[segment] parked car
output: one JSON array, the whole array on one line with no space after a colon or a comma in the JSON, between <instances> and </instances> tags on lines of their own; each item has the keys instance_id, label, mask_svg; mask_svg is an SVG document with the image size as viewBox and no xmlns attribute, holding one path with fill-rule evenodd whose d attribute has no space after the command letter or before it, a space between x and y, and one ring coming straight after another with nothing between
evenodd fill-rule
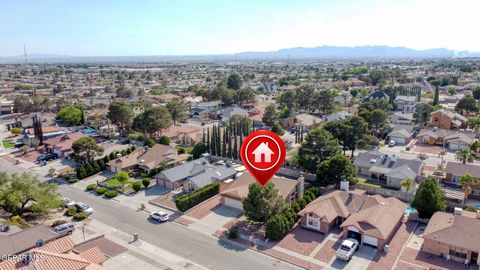
<instances>
[{"instance_id":1,"label":"parked car","mask_svg":"<svg viewBox=\"0 0 480 270\"><path fill-rule=\"evenodd\" d=\"M154 220L161 222L164 222L169 220L169 215L162 211L158 211L160 212L155 212L151 213L149 217Z\"/></svg>"},{"instance_id":2,"label":"parked car","mask_svg":"<svg viewBox=\"0 0 480 270\"><path fill-rule=\"evenodd\" d=\"M57 226L53 228L53 231L57 233L57 234L64 235L71 235L75 229L74 225L70 223L66 223Z\"/></svg>"},{"instance_id":3,"label":"parked car","mask_svg":"<svg viewBox=\"0 0 480 270\"><path fill-rule=\"evenodd\" d=\"M77 203L79 202L75 203L75 207L76 207L78 211L87 213L89 215L93 213L94 212L93 208L91 208L88 204L84 203Z\"/></svg>"},{"instance_id":4,"label":"parked car","mask_svg":"<svg viewBox=\"0 0 480 270\"><path fill-rule=\"evenodd\" d=\"M63 200L65 201L65 205L66 207L70 207L75 205L75 201L74 201L71 199L67 197L64 197Z\"/></svg>"},{"instance_id":5,"label":"parked car","mask_svg":"<svg viewBox=\"0 0 480 270\"><path fill-rule=\"evenodd\" d=\"M59 156L55 153L46 153L48 154L43 154L38 156L37 159L37 161L47 161L55 159L59 158L57 157Z\"/></svg>"},{"instance_id":6,"label":"parked car","mask_svg":"<svg viewBox=\"0 0 480 270\"><path fill-rule=\"evenodd\" d=\"M390 140L388 144L389 147L392 147L396 145L396 141L392 140Z\"/></svg>"},{"instance_id":7,"label":"parked car","mask_svg":"<svg viewBox=\"0 0 480 270\"><path fill-rule=\"evenodd\" d=\"M360 242L355 239L350 238L345 240L344 240L341 245L337 250L336 253L336 257L340 259L345 261L349 261L355 252L359 247L359 243Z\"/></svg>"}]
</instances>

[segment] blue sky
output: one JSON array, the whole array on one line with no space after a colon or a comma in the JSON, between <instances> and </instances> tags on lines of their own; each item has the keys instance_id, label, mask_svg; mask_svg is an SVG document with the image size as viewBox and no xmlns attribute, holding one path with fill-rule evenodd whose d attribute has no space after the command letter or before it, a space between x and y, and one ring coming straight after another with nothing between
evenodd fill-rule
<instances>
[{"instance_id":1,"label":"blue sky","mask_svg":"<svg viewBox=\"0 0 480 270\"><path fill-rule=\"evenodd\" d=\"M29 53L88 56L149 55L216 54L250 51L267 51L293 47L311 47L325 45L352 46L363 45L379 45L402 46L418 49L445 47L450 49L480 51L480 39L478 35L478 13L480 1L476 0L330 0L295 0L289 1L275 0L129 0L82 0L76 1L62 0L0 0L0 56L22 55L24 43Z\"/></svg>"}]
</instances>

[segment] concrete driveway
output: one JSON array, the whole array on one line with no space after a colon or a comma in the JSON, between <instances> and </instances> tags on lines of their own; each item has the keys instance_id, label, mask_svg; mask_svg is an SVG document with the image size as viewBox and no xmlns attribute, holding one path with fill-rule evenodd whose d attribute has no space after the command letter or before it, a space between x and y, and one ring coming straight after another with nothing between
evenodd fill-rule
<instances>
[{"instance_id":1,"label":"concrete driveway","mask_svg":"<svg viewBox=\"0 0 480 270\"><path fill-rule=\"evenodd\" d=\"M221 205L216 207L208 214L202 218L198 221L190 225L191 228L209 234L214 234L217 230L221 230L224 224L241 215L242 211L238 209L227 206Z\"/></svg>"},{"instance_id":2,"label":"concrete driveway","mask_svg":"<svg viewBox=\"0 0 480 270\"><path fill-rule=\"evenodd\" d=\"M342 260L336 259L333 260L330 266L333 269L358 270L356 269L367 269L372 260L377 252L376 248L369 246L365 245L361 245L358 251L354 255L348 263Z\"/></svg>"}]
</instances>

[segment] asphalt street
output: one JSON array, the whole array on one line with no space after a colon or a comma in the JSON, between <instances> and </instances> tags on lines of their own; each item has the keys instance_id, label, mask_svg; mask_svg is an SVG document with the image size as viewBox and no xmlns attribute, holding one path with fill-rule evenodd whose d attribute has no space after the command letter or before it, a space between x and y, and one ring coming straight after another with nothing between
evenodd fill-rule
<instances>
[{"instance_id":1,"label":"asphalt street","mask_svg":"<svg viewBox=\"0 0 480 270\"><path fill-rule=\"evenodd\" d=\"M137 211L114 201L104 199L88 193L75 187L68 185L59 185L59 191L63 196L72 198L73 200L88 203L95 211L91 217L128 234L138 233L140 239L199 264L210 269L241 270L247 269L252 270L257 269L261 270L268 269L302 269L289 264L251 250L241 248L211 236L205 235L187 228L173 221L161 224L149 221L147 212ZM30 170L17 166L13 165L0 157L0 171L5 171L9 173L31 172Z\"/></svg>"}]
</instances>

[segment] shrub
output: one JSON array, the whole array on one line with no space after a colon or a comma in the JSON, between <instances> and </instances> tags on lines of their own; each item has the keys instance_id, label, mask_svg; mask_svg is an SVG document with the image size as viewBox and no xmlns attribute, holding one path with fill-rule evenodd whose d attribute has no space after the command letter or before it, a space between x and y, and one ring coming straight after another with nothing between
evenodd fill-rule
<instances>
[{"instance_id":1,"label":"shrub","mask_svg":"<svg viewBox=\"0 0 480 270\"><path fill-rule=\"evenodd\" d=\"M93 172L96 173L100 172L101 169L97 161L93 161L91 164L93 169Z\"/></svg>"},{"instance_id":2,"label":"shrub","mask_svg":"<svg viewBox=\"0 0 480 270\"><path fill-rule=\"evenodd\" d=\"M148 139L145 143L147 146L151 148L152 147L155 145L155 141L152 139Z\"/></svg>"},{"instance_id":3,"label":"shrub","mask_svg":"<svg viewBox=\"0 0 480 270\"><path fill-rule=\"evenodd\" d=\"M285 236L289 229L288 222L287 218L282 214L277 214L271 218L267 221L267 223L265 231L265 236L268 238L272 240L278 240Z\"/></svg>"},{"instance_id":4,"label":"shrub","mask_svg":"<svg viewBox=\"0 0 480 270\"><path fill-rule=\"evenodd\" d=\"M72 216L77 213L77 211L76 207L72 207L74 206L70 207L66 210L65 215L70 216Z\"/></svg>"},{"instance_id":5,"label":"shrub","mask_svg":"<svg viewBox=\"0 0 480 270\"><path fill-rule=\"evenodd\" d=\"M76 169L76 174L78 179L85 179L83 178L87 177L87 172L84 166L82 165Z\"/></svg>"},{"instance_id":6,"label":"shrub","mask_svg":"<svg viewBox=\"0 0 480 270\"><path fill-rule=\"evenodd\" d=\"M126 156L127 154L126 150L125 149L120 152L122 156Z\"/></svg>"},{"instance_id":7,"label":"shrub","mask_svg":"<svg viewBox=\"0 0 480 270\"><path fill-rule=\"evenodd\" d=\"M67 181L71 184L75 183L79 180L75 178L71 178Z\"/></svg>"},{"instance_id":8,"label":"shrub","mask_svg":"<svg viewBox=\"0 0 480 270\"><path fill-rule=\"evenodd\" d=\"M149 178L143 178L142 181L143 186L146 188L150 185L151 179Z\"/></svg>"},{"instance_id":9,"label":"shrub","mask_svg":"<svg viewBox=\"0 0 480 270\"><path fill-rule=\"evenodd\" d=\"M166 145L170 145L170 138L164 135L165 136L162 136L159 140L159 144Z\"/></svg>"},{"instance_id":10,"label":"shrub","mask_svg":"<svg viewBox=\"0 0 480 270\"><path fill-rule=\"evenodd\" d=\"M108 163L110 160L110 156L109 155L105 155L103 158L103 160L104 164Z\"/></svg>"},{"instance_id":11,"label":"shrub","mask_svg":"<svg viewBox=\"0 0 480 270\"><path fill-rule=\"evenodd\" d=\"M16 127L15 127L10 130L13 135L18 135L22 133L22 128Z\"/></svg>"},{"instance_id":12,"label":"shrub","mask_svg":"<svg viewBox=\"0 0 480 270\"><path fill-rule=\"evenodd\" d=\"M136 148L135 144L134 146L133 144L130 148L131 152L133 152Z\"/></svg>"},{"instance_id":13,"label":"shrub","mask_svg":"<svg viewBox=\"0 0 480 270\"><path fill-rule=\"evenodd\" d=\"M142 185L142 182L140 181L136 181L138 182L133 183L132 188L135 192L137 192L141 189Z\"/></svg>"},{"instance_id":14,"label":"shrub","mask_svg":"<svg viewBox=\"0 0 480 270\"><path fill-rule=\"evenodd\" d=\"M100 169L100 171L101 171L105 170L106 166L104 161L103 159L99 159L98 161L97 159L97 163Z\"/></svg>"},{"instance_id":15,"label":"shrub","mask_svg":"<svg viewBox=\"0 0 480 270\"><path fill-rule=\"evenodd\" d=\"M90 176L94 174L95 172L95 171L91 164L89 163L88 162L85 166L86 172L88 177L89 176Z\"/></svg>"},{"instance_id":16,"label":"shrub","mask_svg":"<svg viewBox=\"0 0 480 270\"><path fill-rule=\"evenodd\" d=\"M214 182L196 190L190 193L186 194L180 196L175 199L175 203L178 210L184 212L196 205L214 196L219 193L219 182Z\"/></svg>"},{"instance_id":17,"label":"shrub","mask_svg":"<svg viewBox=\"0 0 480 270\"><path fill-rule=\"evenodd\" d=\"M116 154L113 150L109 155L109 159L112 160L116 158Z\"/></svg>"},{"instance_id":18,"label":"shrub","mask_svg":"<svg viewBox=\"0 0 480 270\"><path fill-rule=\"evenodd\" d=\"M479 209L473 206L465 206L467 207L462 208L467 211L475 212Z\"/></svg>"},{"instance_id":19,"label":"shrub","mask_svg":"<svg viewBox=\"0 0 480 270\"><path fill-rule=\"evenodd\" d=\"M68 222L65 220L55 220L51 226L51 227L55 227L66 223Z\"/></svg>"},{"instance_id":20,"label":"shrub","mask_svg":"<svg viewBox=\"0 0 480 270\"><path fill-rule=\"evenodd\" d=\"M149 176L152 177L159 173L159 169L157 168L155 168L151 170Z\"/></svg>"},{"instance_id":21,"label":"shrub","mask_svg":"<svg viewBox=\"0 0 480 270\"><path fill-rule=\"evenodd\" d=\"M298 204L300 207L300 209L304 209L306 205L306 203L304 199L303 198L299 200L298 199Z\"/></svg>"},{"instance_id":22,"label":"shrub","mask_svg":"<svg viewBox=\"0 0 480 270\"><path fill-rule=\"evenodd\" d=\"M234 239L238 238L239 234L238 230L235 226L234 228L229 229L227 236L230 239Z\"/></svg>"},{"instance_id":23,"label":"shrub","mask_svg":"<svg viewBox=\"0 0 480 270\"><path fill-rule=\"evenodd\" d=\"M97 185L95 184L89 184L86 188L86 190L91 191L96 189L97 187Z\"/></svg>"},{"instance_id":24,"label":"shrub","mask_svg":"<svg viewBox=\"0 0 480 270\"><path fill-rule=\"evenodd\" d=\"M109 198L113 198L117 196L118 196L118 192L115 190L109 190L105 192L104 195L105 197Z\"/></svg>"},{"instance_id":25,"label":"shrub","mask_svg":"<svg viewBox=\"0 0 480 270\"><path fill-rule=\"evenodd\" d=\"M11 222L16 223L20 223L24 220L18 215L14 215L16 216L12 216L10 219Z\"/></svg>"},{"instance_id":26,"label":"shrub","mask_svg":"<svg viewBox=\"0 0 480 270\"><path fill-rule=\"evenodd\" d=\"M291 207L295 213L301 212L300 211L301 209L298 203L293 203Z\"/></svg>"},{"instance_id":27,"label":"shrub","mask_svg":"<svg viewBox=\"0 0 480 270\"><path fill-rule=\"evenodd\" d=\"M84 220L87 218L88 218L88 214L84 212L77 212L79 213L75 213L73 216L74 219L79 221Z\"/></svg>"},{"instance_id":28,"label":"shrub","mask_svg":"<svg viewBox=\"0 0 480 270\"><path fill-rule=\"evenodd\" d=\"M105 193L107 190L108 192L108 189L104 187L97 187L95 190L97 194L101 195Z\"/></svg>"},{"instance_id":29,"label":"shrub","mask_svg":"<svg viewBox=\"0 0 480 270\"><path fill-rule=\"evenodd\" d=\"M131 148L127 148L125 151L125 152L128 156L132 151Z\"/></svg>"}]
</instances>

